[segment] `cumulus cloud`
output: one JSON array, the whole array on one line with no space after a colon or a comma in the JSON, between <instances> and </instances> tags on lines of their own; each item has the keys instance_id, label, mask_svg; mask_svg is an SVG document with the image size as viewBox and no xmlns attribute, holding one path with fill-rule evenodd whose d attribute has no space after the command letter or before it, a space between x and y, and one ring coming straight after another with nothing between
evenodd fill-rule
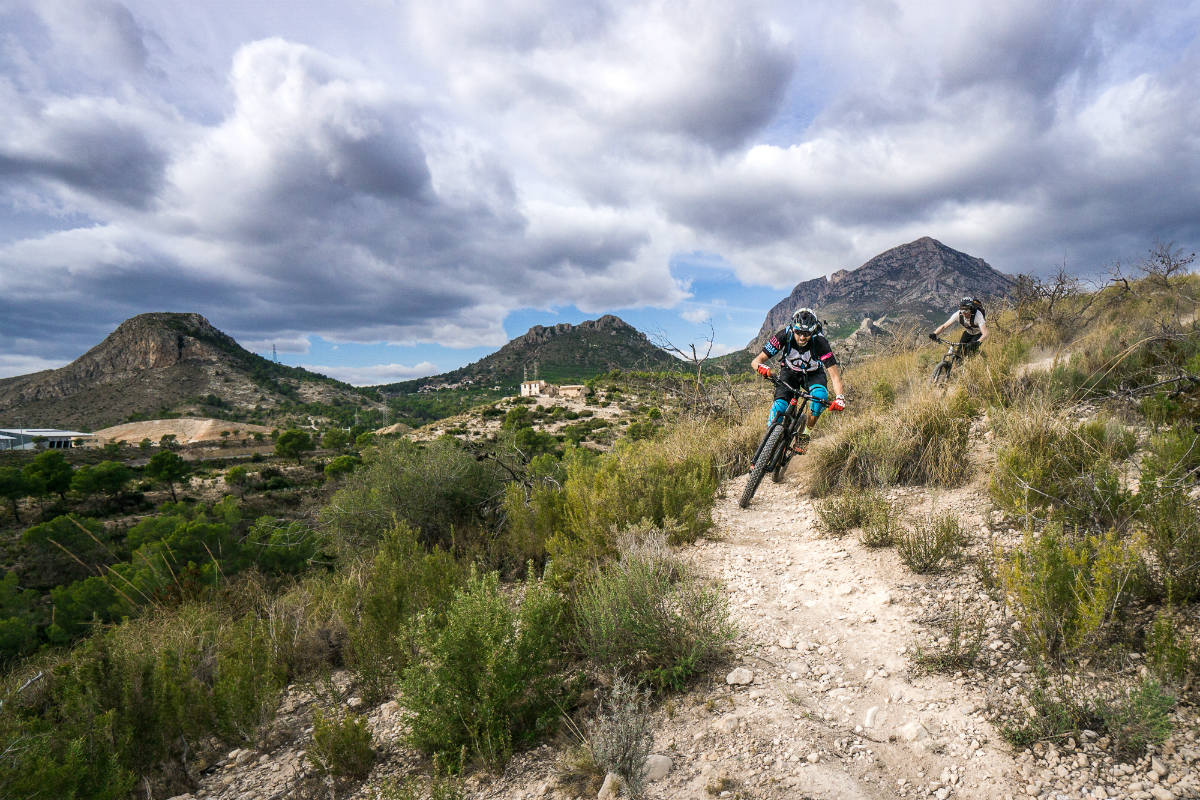
<instances>
[{"instance_id":1,"label":"cumulus cloud","mask_svg":"<svg viewBox=\"0 0 1200 800\"><path fill-rule=\"evenodd\" d=\"M201 311L238 338L253 342L325 340L483 346L503 344L505 316L516 308L572 306L588 313L654 305L694 323L701 312L669 267L679 253L709 252L743 282L778 287L863 262L885 249L929 234L1008 271L1044 271L1064 261L1083 272L1141 252L1156 238L1192 246L1200 236L1200 36L1200 9L1170 2L1057 4L1022 0L922 4L688 0L582 3L523 0L499 5L462 0L383 7L371 0L349 0L335 17L225 0L190 5L134 0L58 0L52 3L17 2L0 9L0 204L14 212L0 234L0 350L48 360L75 356L126 317L148 309Z\"/></svg>"},{"instance_id":2,"label":"cumulus cloud","mask_svg":"<svg viewBox=\"0 0 1200 800\"><path fill-rule=\"evenodd\" d=\"M355 386L376 386L404 381L438 374L441 370L433 363L426 361L410 366L399 364L386 364L363 366L317 365L302 364L305 369L325 375Z\"/></svg>"}]
</instances>

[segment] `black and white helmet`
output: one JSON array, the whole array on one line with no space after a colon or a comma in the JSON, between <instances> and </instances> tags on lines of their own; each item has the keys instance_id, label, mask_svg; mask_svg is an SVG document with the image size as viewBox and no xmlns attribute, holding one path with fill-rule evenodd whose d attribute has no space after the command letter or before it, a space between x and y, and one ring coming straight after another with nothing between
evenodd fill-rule
<instances>
[{"instance_id":1,"label":"black and white helmet","mask_svg":"<svg viewBox=\"0 0 1200 800\"><path fill-rule=\"evenodd\" d=\"M960 300L959 309L964 312L973 310L977 307L977 303L974 297L969 296L965 296Z\"/></svg>"},{"instance_id":2,"label":"black and white helmet","mask_svg":"<svg viewBox=\"0 0 1200 800\"><path fill-rule=\"evenodd\" d=\"M810 308L805 307L796 310L793 314L791 320L791 326L795 332L807 334L811 336L820 332L822 327L821 323Z\"/></svg>"}]
</instances>

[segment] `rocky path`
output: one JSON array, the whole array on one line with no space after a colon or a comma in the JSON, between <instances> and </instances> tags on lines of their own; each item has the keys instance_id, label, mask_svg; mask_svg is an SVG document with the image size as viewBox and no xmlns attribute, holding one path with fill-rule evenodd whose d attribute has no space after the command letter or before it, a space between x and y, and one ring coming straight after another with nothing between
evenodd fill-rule
<instances>
[{"instance_id":1,"label":"rocky path","mask_svg":"<svg viewBox=\"0 0 1200 800\"><path fill-rule=\"evenodd\" d=\"M913 676L906 653L916 639L916 599L924 579L906 572L893 550L867 550L852 539L821 538L812 501L798 497L799 476L792 473L784 484L763 483L748 510L736 507L742 479L732 481L715 511L719 540L701 543L690 551L697 568L725 584L740 635L737 645L739 666L727 675L724 688L709 692L701 704L690 704L665 721L659 744L674 754L672 775L651 789L650 797L735 797L774 798L1013 797L1024 794L1013 757L985 719L985 698L961 681L941 676Z\"/></svg>"}]
</instances>

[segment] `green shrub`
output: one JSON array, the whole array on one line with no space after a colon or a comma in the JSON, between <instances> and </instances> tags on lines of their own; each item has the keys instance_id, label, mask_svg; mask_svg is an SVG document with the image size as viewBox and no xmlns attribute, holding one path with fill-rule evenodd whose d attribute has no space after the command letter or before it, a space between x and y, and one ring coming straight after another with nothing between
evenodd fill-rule
<instances>
[{"instance_id":1,"label":"green shrub","mask_svg":"<svg viewBox=\"0 0 1200 800\"><path fill-rule=\"evenodd\" d=\"M423 752L435 754L456 772L463 766L463 757L479 757L492 766L504 765L515 746L525 745L555 728L559 703L571 690L563 658L564 603L542 583L527 581L519 608L514 610L500 591L496 572L481 577L473 573L449 606L443 628L423 624L421 640L423 656L405 671L401 700L412 713L408 741Z\"/></svg>"},{"instance_id":2,"label":"green shrub","mask_svg":"<svg viewBox=\"0 0 1200 800\"><path fill-rule=\"evenodd\" d=\"M1149 630L1146 641L1146 652L1147 664L1162 681L1175 686L1186 686L1191 684L1200 673L1200 638L1192 635L1184 629L1176 615L1165 609L1157 614Z\"/></svg>"},{"instance_id":3,"label":"green shrub","mask_svg":"<svg viewBox=\"0 0 1200 800\"><path fill-rule=\"evenodd\" d=\"M1111 739L1114 752L1119 756L1130 760L1141 757L1148 746L1160 744L1170 734L1172 726L1170 714L1175 705L1175 698L1170 694L1153 678L1147 678L1129 688L1097 701L1094 714L1101 720L1101 726Z\"/></svg>"},{"instance_id":4,"label":"green shrub","mask_svg":"<svg viewBox=\"0 0 1200 800\"><path fill-rule=\"evenodd\" d=\"M110 531L100 522L75 515L64 515L28 528L22 536L22 581L28 588L43 589L66 584L102 573L103 567L118 560L115 550L119 549Z\"/></svg>"},{"instance_id":5,"label":"green shrub","mask_svg":"<svg viewBox=\"0 0 1200 800\"><path fill-rule=\"evenodd\" d=\"M1014 715L1018 721L1005 723L1000 726L1001 735L1015 748L1026 748L1038 741L1055 740L1088 729L1096 731L1102 729L1102 722L1096 713L1090 697L1082 696L1090 693L1082 687L1050 686L1040 677L1029 693L1028 712L1020 710Z\"/></svg>"},{"instance_id":6,"label":"green shrub","mask_svg":"<svg viewBox=\"0 0 1200 800\"><path fill-rule=\"evenodd\" d=\"M609 673L627 673L659 689L679 689L719 658L734 634L723 595L691 574L668 549L665 534L655 529L630 530L621 541L619 560L595 568L580 585L575 599L576 636L586 656L597 668Z\"/></svg>"},{"instance_id":7,"label":"green shrub","mask_svg":"<svg viewBox=\"0 0 1200 800\"><path fill-rule=\"evenodd\" d=\"M319 774L363 780L369 774L376 758L371 735L364 716L335 713L327 714L319 708L313 713L313 741L306 754L309 761Z\"/></svg>"},{"instance_id":8,"label":"green shrub","mask_svg":"<svg viewBox=\"0 0 1200 800\"><path fill-rule=\"evenodd\" d=\"M1136 595L1142 578L1141 555L1142 543L1139 539L1124 540L1113 531L1103 536L1070 537L1058 523L1048 526L1039 537L1027 533L1023 546L999 561L998 573L1009 607L1020 624L1020 632L1031 658L1038 660L1074 655L1081 656L1099 651L1112 637L1130 600Z\"/></svg>"},{"instance_id":9,"label":"green shrub","mask_svg":"<svg viewBox=\"0 0 1200 800\"><path fill-rule=\"evenodd\" d=\"M597 460L577 459L569 463L567 480L565 485L567 522L575 535L584 540L605 538L615 531L646 518L660 528L669 519L676 523L673 533L677 542L691 541L712 527L711 508L720 479L712 455L702 451L681 454L677 457L654 442L621 442L612 452Z\"/></svg>"},{"instance_id":10,"label":"green shrub","mask_svg":"<svg viewBox=\"0 0 1200 800\"><path fill-rule=\"evenodd\" d=\"M284 676L271 657L267 626L253 617L230 622L227 615L214 609L185 607L176 614L121 625L92 637L55 660L25 693L4 693L8 700L0 710L0 782L0 797L126 797L136 776L152 774L168 761L183 758L187 744L215 735L225 742L248 742L273 709ZM6 678L6 689L15 690L19 676Z\"/></svg>"},{"instance_id":11,"label":"green shrub","mask_svg":"<svg viewBox=\"0 0 1200 800\"><path fill-rule=\"evenodd\" d=\"M1200 460L1200 441L1200 437L1186 432L1174 432L1156 439L1144 461L1138 496L1137 526L1146 533L1153 587L1158 595L1174 603L1187 603L1200 597L1200 507L1190 493L1194 485L1192 459Z\"/></svg>"},{"instance_id":12,"label":"green shrub","mask_svg":"<svg viewBox=\"0 0 1200 800\"><path fill-rule=\"evenodd\" d=\"M877 491L845 491L816 504L817 513L823 529L827 535L840 536L852 529L861 527L869 520L878 516L890 516L892 513L889 502Z\"/></svg>"},{"instance_id":13,"label":"green shrub","mask_svg":"<svg viewBox=\"0 0 1200 800\"><path fill-rule=\"evenodd\" d=\"M956 555L960 550L965 539L965 534L956 515L947 511L916 522L912 529L900 533L897 539L897 552L903 562L914 572L921 574L939 571L943 561Z\"/></svg>"},{"instance_id":14,"label":"green shrub","mask_svg":"<svg viewBox=\"0 0 1200 800\"><path fill-rule=\"evenodd\" d=\"M325 543L322 535L303 522L278 519L268 516L262 516L254 523L242 544L249 559L263 570L273 573L300 573L321 553Z\"/></svg>"},{"instance_id":15,"label":"green shrub","mask_svg":"<svg viewBox=\"0 0 1200 800\"><path fill-rule=\"evenodd\" d=\"M224 478L226 485L237 488L240 492L244 492L249 485L251 479L248 467L242 465L238 465L230 468L225 474Z\"/></svg>"},{"instance_id":16,"label":"green shrub","mask_svg":"<svg viewBox=\"0 0 1200 800\"><path fill-rule=\"evenodd\" d=\"M564 530L566 517L566 496L559 483L539 480L527 487L516 481L510 482L505 488L503 504L504 525L497 542L497 549L492 555L492 562L509 574L518 570L531 561L539 571L544 565L547 553L547 543L555 533Z\"/></svg>"},{"instance_id":17,"label":"green shrub","mask_svg":"<svg viewBox=\"0 0 1200 800\"><path fill-rule=\"evenodd\" d=\"M618 674L614 678L588 731L588 743L596 766L605 773L614 773L621 776L630 798L643 797L645 780L644 766L653 746L653 727L649 714L649 696L638 685Z\"/></svg>"},{"instance_id":18,"label":"green shrub","mask_svg":"<svg viewBox=\"0 0 1200 800\"><path fill-rule=\"evenodd\" d=\"M330 478L338 478L353 472L356 467L361 463L361 459L356 456L350 455L341 455L333 459L323 467L323 473Z\"/></svg>"},{"instance_id":19,"label":"green shrub","mask_svg":"<svg viewBox=\"0 0 1200 800\"><path fill-rule=\"evenodd\" d=\"M1054 519L1091 532L1102 532L1111 528L1124 529L1136 511L1136 497L1121 481L1118 459L1131 447L1121 426L1093 423L1074 430L1060 420L1043 412L1019 413L1011 409L1000 426L1004 444L998 449L997 464L988 489L1000 508L1026 521Z\"/></svg>"},{"instance_id":20,"label":"green shrub","mask_svg":"<svg viewBox=\"0 0 1200 800\"><path fill-rule=\"evenodd\" d=\"M503 479L495 462L478 460L451 438L444 437L423 447L406 440L384 441L370 453L354 479L340 488L321 512L322 522L328 526L332 540L349 553L376 542L398 520L417 528L424 543L450 547L454 536L469 536L488 521L495 498L500 495Z\"/></svg>"},{"instance_id":21,"label":"green shrub","mask_svg":"<svg viewBox=\"0 0 1200 800\"><path fill-rule=\"evenodd\" d=\"M450 554L437 548L428 551L418 542L415 530L399 524L386 533L371 558L363 560L348 572L341 603L341 616L348 632L347 661L355 672L360 693L369 704L379 702L390 696L403 671L418 654L418 633L422 620L428 631L437 631L444 625L446 610L463 578L463 569Z\"/></svg>"},{"instance_id":22,"label":"green shrub","mask_svg":"<svg viewBox=\"0 0 1200 800\"><path fill-rule=\"evenodd\" d=\"M903 531L897 511L890 503L885 500L881 503L877 503L870 508L863 523L859 539L860 543L869 548L877 548L890 546L895 543Z\"/></svg>"}]
</instances>

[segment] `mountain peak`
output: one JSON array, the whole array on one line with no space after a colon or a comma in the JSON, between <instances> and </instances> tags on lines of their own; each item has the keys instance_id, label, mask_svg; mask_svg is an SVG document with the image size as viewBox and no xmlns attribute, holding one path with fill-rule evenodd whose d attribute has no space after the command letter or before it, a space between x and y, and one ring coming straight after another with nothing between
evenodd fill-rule
<instances>
[{"instance_id":1,"label":"mountain peak","mask_svg":"<svg viewBox=\"0 0 1200 800\"><path fill-rule=\"evenodd\" d=\"M452 386L467 382L482 386L515 387L530 370L536 370L538 376L554 382L578 382L612 369L663 369L675 365L675 359L649 341L646 335L615 315L607 314L596 319L584 321L576 325L565 322L547 326L534 325L524 334L511 340L496 352L478 361L450 372L383 388L390 391L409 392L424 386Z\"/></svg>"},{"instance_id":2,"label":"mountain peak","mask_svg":"<svg viewBox=\"0 0 1200 800\"><path fill-rule=\"evenodd\" d=\"M217 411L226 408L271 408L286 402L346 395L353 390L329 379L295 368L276 364L248 351L198 313L148 312L125 320L108 337L66 366L52 370L0 380L0 418L40 425L76 427L103 427L128 420L129 416L196 411L204 398L217 398Z\"/></svg>"},{"instance_id":3,"label":"mountain peak","mask_svg":"<svg viewBox=\"0 0 1200 800\"><path fill-rule=\"evenodd\" d=\"M758 335L747 347L752 350L787 321L795 307L812 307L819 317L831 323L831 329L854 328L864 316L906 315L928 320L948 310L965 294L993 297L1008 294L1014 279L995 270L984 260L956 250L928 235L882 252L854 270L844 269L797 284L789 295L769 311Z\"/></svg>"}]
</instances>

